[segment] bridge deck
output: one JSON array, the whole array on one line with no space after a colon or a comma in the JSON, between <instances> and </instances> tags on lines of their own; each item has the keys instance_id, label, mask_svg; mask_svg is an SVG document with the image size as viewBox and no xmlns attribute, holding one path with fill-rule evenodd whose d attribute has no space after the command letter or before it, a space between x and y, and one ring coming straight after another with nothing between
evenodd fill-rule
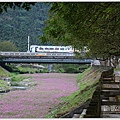
<instances>
[{"instance_id":1,"label":"bridge deck","mask_svg":"<svg viewBox=\"0 0 120 120\"><path fill-rule=\"evenodd\" d=\"M14 59L10 58L12 59L4 59L0 61L0 63L56 63L69 64L91 64L91 60L85 60L87 59L82 60L76 59Z\"/></svg>"},{"instance_id":2,"label":"bridge deck","mask_svg":"<svg viewBox=\"0 0 120 120\"><path fill-rule=\"evenodd\" d=\"M0 63L57 63L70 64L68 63L73 64L91 64L92 60L91 59L87 59L79 60L81 59L76 59L76 57L74 53L70 53L62 52L57 53L56 51L56 53L54 52L55 53L51 52L46 53L44 52L39 53L23 52L0 52L0 54L1 58Z\"/></svg>"}]
</instances>

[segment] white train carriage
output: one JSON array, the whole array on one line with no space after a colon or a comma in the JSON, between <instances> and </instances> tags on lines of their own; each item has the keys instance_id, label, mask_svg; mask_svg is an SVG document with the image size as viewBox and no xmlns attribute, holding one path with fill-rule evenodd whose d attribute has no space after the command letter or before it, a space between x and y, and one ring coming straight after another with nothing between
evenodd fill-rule
<instances>
[{"instance_id":1,"label":"white train carriage","mask_svg":"<svg viewBox=\"0 0 120 120\"><path fill-rule=\"evenodd\" d=\"M73 46L41 46L35 45L31 45L30 48L30 52L40 52L38 53L45 52L51 52L56 53L54 52L59 53L61 53L59 52L64 53L74 53L74 48L71 47Z\"/></svg>"}]
</instances>

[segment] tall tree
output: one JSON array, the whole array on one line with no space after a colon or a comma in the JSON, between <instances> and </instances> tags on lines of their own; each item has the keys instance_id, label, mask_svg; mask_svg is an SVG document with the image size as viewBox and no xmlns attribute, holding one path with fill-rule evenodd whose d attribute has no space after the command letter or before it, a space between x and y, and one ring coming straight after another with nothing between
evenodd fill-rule
<instances>
[{"instance_id":1,"label":"tall tree","mask_svg":"<svg viewBox=\"0 0 120 120\"><path fill-rule=\"evenodd\" d=\"M16 7L21 8L22 8L28 11L30 8L31 10L31 5L35 5L35 2L0 2L0 13L3 13L1 12L6 11L7 13L8 8L10 8L15 9Z\"/></svg>"},{"instance_id":2,"label":"tall tree","mask_svg":"<svg viewBox=\"0 0 120 120\"><path fill-rule=\"evenodd\" d=\"M11 52L9 51L14 52L18 51L17 47L15 46L16 45L9 41L2 41L4 42L0 42L0 51L4 52L8 52L6 51Z\"/></svg>"},{"instance_id":3,"label":"tall tree","mask_svg":"<svg viewBox=\"0 0 120 120\"><path fill-rule=\"evenodd\" d=\"M50 19L48 23L47 21L47 26L45 30L45 36L49 36L48 35L52 36L53 41L57 42L61 41L61 32L65 33L66 35L68 34L70 38L66 41L65 42L65 37L64 35L62 39L63 43L70 44L70 43L78 49L83 47L84 45L88 46L88 49L90 49L90 54L94 57L107 59L111 57L112 56L119 56L120 54L119 32L119 25L120 13L119 15L120 7L120 3L108 2L102 3L104 2L98 3L93 2L89 3L85 3L81 2L83 3L52 3L52 6L50 10L50 14L52 14L51 18ZM59 22L55 21L61 21L62 18L63 23L61 28L57 27L60 26ZM54 39L56 38L55 36L60 39ZM47 39L48 42L51 39ZM72 39L75 42L71 42ZM57 17L52 17L55 15ZM57 23L57 25L53 24Z\"/></svg>"}]
</instances>

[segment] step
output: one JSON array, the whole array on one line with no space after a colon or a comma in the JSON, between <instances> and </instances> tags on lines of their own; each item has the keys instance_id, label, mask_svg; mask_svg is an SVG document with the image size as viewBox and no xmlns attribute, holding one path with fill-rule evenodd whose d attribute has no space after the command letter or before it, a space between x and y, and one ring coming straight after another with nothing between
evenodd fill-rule
<instances>
[{"instance_id":1,"label":"step","mask_svg":"<svg viewBox=\"0 0 120 120\"><path fill-rule=\"evenodd\" d=\"M102 114L102 118L120 118L120 114Z\"/></svg>"},{"instance_id":2,"label":"step","mask_svg":"<svg viewBox=\"0 0 120 120\"><path fill-rule=\"evenodd\" d=\"M74 114L72 118L79 118L80 116L80 114Z\"/></svg>"},{"instance_id":3,"label":"step","mask_svg":"<svg viewBox=\"0 0 120 120\"><path fill-rule=\"evenodd\" d=\"M101 88L102 91L108 91L106 90L111 91L112 91L116 90L120 92L120 88Z\"/></svg>"},{"instance_id":4,"label":"step","mask_svg":"<svg viewBox=\"0 0 120 120\"><path fill-rule=\"evenodd\" d=\"M102 100L101 105L120 105L120 101L116 102L110 101L103 101Z\"/></svg>"},{"instance_id":5,"label":"step","mask_svg":"<svg viewBox=\"0 0 120 120\"><path fill-rule=\"evenodd\" d=\"M120 114L120 111L102 111L101 114Z\"/></svg>"},{"instance_id":6,"label":"step","mask_svg":"<svg viewBox=\"0 0 120 120\"><path fill-rule=\"evenodd\" d=\"M101 81L101 84L115 84L119 85L120 83L120 82L113 82L107 81L109 82L105 81Z\"/></svg>"},{"instance_id":7,"label":"step","mask_svg":"<svg viewBox=\"0 0 120 120\"><path fill-rule=\"evenodd\" d=\"M83 111L80 116L79 118L83 118L86 113L87 109L83 109Z\"/></svg>"},{"instance_id":8,"label":"step","mask_svg":"<svg viewBox=\"0 0 120 120\"><path fill-rule=\"evenodd\" d=\"M84 115L84 118L99 118L99 116L87 114L88 115Z\"/></svg>"},{"instance_id":9,"label":"step","mask_svg":"<svg viewBox=\"0 0 120 120\"><path fill-rule=\"evenodd\" d=\"M103 90L105 91L101 91L101 95L107 96L111 96L114 95L115 96L120 95L120 91L118 90L111 91L107 91Z\"/></svg>"}]
</instances>

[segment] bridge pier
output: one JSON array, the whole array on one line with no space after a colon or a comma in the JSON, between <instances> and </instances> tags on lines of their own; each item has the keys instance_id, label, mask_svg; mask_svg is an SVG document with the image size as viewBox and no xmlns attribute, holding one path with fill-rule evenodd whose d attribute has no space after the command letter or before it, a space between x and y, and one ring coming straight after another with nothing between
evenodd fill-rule
<instances>
[{"instance_id":1,"label":"bridge pier","mask_svg":"<svg viewBox=\"0 0 120 120\"><path fill-rule=\"evenodd\" d=\"M48 69L49 73L53 71L53 64L48 64Z\"/></svg>"}]
</instances>

